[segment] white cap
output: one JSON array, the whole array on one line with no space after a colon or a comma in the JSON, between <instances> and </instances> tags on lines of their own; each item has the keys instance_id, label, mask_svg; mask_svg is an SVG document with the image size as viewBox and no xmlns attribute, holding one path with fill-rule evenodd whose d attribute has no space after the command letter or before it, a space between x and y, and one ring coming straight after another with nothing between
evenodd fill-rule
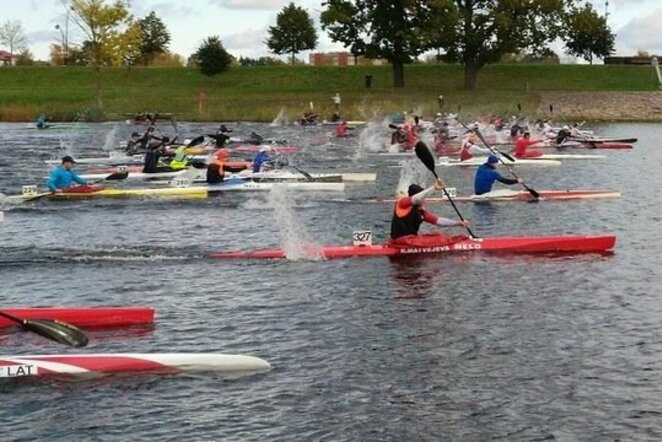
<instances>
[{"instance_id":1,"label":"white cap","mask_svg":"<svg viewBox=\"0 0 662 442\"><path fill-rule=\"evenodd\" d=\"M569 130L569 126L568 125L564 125L563 128L565 130Z\"/></svg>"},{"instance_id":2,"label":"white cap","mask_svg":"<svg viewBox=\"0 0 662 442\"><path fill-rule=\"evenodd\" d=\"M191 141L191 139L185 139L183 144L185 145L189 145Z\"/></svg>"},{"instance_id":3,"label":"white cap","mask_svg":"<svg viewBox=\"0 0 662 442\"><path fill-rule=\"evenodd\" d=\"M442 114L438 112L438 113L435 114L439 117L443 116L442 115Z\"/></svg>"}]
</instances>

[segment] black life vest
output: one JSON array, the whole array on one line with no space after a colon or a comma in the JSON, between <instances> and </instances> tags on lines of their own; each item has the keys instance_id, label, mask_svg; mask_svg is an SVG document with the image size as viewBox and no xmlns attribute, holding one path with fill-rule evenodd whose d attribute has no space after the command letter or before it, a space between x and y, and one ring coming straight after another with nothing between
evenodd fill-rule
<instances>
[{"instance_id":1,"label":"black life vest","mask_svg":"<svg viewBox=\"0 0 662 442\"><path fill-rule=\"evenodd\" d=\"M396 239L403 236L410 235L417 235L424 216L425 211L423 207L412 206L406 209L400 209L398 206L399 199L395 205L391 225L391 239Z\"/></svg>"}]
</instances>

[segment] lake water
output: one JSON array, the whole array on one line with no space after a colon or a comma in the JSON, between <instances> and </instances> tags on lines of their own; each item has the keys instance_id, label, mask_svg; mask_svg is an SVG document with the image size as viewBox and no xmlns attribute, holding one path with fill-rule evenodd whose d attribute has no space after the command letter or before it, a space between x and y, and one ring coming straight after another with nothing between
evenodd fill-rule
<instances>
[{"instance_id":1,"label":"lake water","mask_svg":"<svg viewBox=\"0 0 662 442\"><path fill-rule=\"evenodd\" d=\"M0 226L0 293L3 305L153 305L158 312L155 327L88 333L90 344L84 349L72 349L14 329L0 331L0 341L4 355L92 352L216 352L259 356L272 363L272 371L231 380L212 375L114 377L82 382L28 381L0 382L2 440L322 440L326 441L479 440L660 440L662 436L662 304L659 289L662 235L659 190L662 186L661 124L604 124L591 127L603 137L639 137L634 151L578 151L608 156L605 160L564 162L560 167L516 169L534 189L610 188L622 191L621 199L530 203L461 204L460 209L479 236L578 233L613 233L618 236L615 254L563 257L460 255L389 260L382 258L329 261L215 261L202 258L207 252L279 246L286 235L309 238L321 244L348 244L353 230L372 229L378 242L387 236L392 208L389 204L349 203L341 200L392 196L401 176L393 161L358 153L358 139L335 140L332 127L272 126L242 123L234 126L234 135L248 136L251 129L305 148L290 160L306 170L377 171L377 183L349 184L344 193L300 193L228 194L203 200L142 199L59 202L39 201L17 206L3 203L4 220ZM91 156L127 137L134 127L121 124L93 124L77 130L28 130L21 124L0 124L0 192L16 195L24 184L42 184L49 169L42 160L60 157L66 149L77 157ZM448 186L458 187L458 194L471 194L474 170L440 169ZM216 125L179 123L178 130L186 139L216 130ZM453 219L450 206L435 205L431 210ZM411 176L432 182L420 166ZM172 137L173 129L165 124L160 130Z\"/></svg>"}]
</instances>

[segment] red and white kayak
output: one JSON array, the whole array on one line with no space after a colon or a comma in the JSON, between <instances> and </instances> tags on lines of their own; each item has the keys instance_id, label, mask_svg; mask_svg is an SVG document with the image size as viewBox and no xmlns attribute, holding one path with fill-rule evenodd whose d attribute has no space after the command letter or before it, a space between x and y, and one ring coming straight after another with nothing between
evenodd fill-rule
<instances>
[{"instance_id":1,"label":"red and white kayak","mask_svg":"<svg viewBox=\"0 0 662 442\"><path fill-rule=\"evenodd\" d=\"M382 256L387 257L441 253L472 252L537 253L585 253L606 252L612 250L615 244L616 237L612 235L561 235L557 236L511 237L500 237L465 239L450 244L431 247L395 247L387 245L359 245L310 247L311 256L320 256L327 259L374 256ZM206 255L207 258L218 259L269 259L286 258L286 252L282 249L265 249L254 251L218 252Z\"/></svg>"},{"instance_id":2,"label":"red and white kayak","mask_svg":"<svg viewBox=\"0 0 662 442\"><path fill-rule=\"evenodd\" d=\"M614 190L541 190L535 189L541 197L536 201L561 200L594 199L620 198L621 193ZM519 191L508 189L498 189L491 192L480 195L462 196L456 196L451 192L451 196L454 202L473 202L496 201L520 201L529 202L534 200L530 192L523 190ZM445 196L437 198L426 198L425 203L444 203L449 201ZM369 202L383 202L394 203L396 199L385 199L381 200L366 200ZM452 191L455 189L451 188L446 190Z\"/></svg>"},{"instance_id":3,"label":"red and white kayak","mask_svg":"<svg viewBox=\"0 0 662 442\"><path fill-rule=\"evenodd\" d=\"M101 327L99 328L125 327L143 324L153 324L155 312L152 307L31 307L7 307L0 310L20 318L32 320L40 319L59 320L83 328ZM15 326L16 322L0 317L0 328Z\"/></svg>"},{"instance_id":4,"label":"red and white kayak","mask_svg":"<svg viewBox=\"0 0 662 442\"><path fill-rule=\"evenodd\" d=\"M211 372L229 374L237 374L257 372L270 369L270 364L266 361L256 357L240 355L232 355L205 353L138 353L134 354L99 354L53 355L0 356L0 378L35 377L46 377L50 376L61 377L95 378L103 375L123 373L143 373L170 374L200 372Z\"/></svg>"}]
</instances>

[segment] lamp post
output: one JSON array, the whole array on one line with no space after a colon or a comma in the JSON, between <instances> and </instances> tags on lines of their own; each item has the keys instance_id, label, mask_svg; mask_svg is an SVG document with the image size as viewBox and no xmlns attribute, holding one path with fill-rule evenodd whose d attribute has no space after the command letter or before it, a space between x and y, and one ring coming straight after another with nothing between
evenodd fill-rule
<instances>
[{"instance_id":1,"label":"lamp post","mask_svg":"<svg viewBox=\"0 0 662 442\"><path fill-rule=\"evenodd\" d=\"M66 37L64 32L59 24L55 24L55 29L60 31L61 35L62 47L63 65L66 65L67 57L67 44Z\"/></svg>"}]
</instances>

